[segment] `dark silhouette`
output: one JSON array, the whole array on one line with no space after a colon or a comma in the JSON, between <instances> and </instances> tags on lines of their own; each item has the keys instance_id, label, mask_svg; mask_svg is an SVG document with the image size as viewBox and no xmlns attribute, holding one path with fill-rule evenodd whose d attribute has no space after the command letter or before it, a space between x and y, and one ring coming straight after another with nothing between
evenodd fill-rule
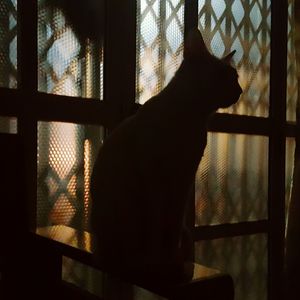
<instances>
[{"instance_id":1,"label":"dark silhouette","mask_svg":"<svg viewBox=\"0 0 300 300\"><path fill-rule=\"evenodd\" d=\"M66 19L67 23L71 26L79 40L83 42L88 38L94 41L102 41L104 34L104 26L105 22L104 20L105 0L84 0L86 1L78 0L52 0L48 2L47 1L47 5L60 9L63 13Z\"/></svg>"},{"instance_id":2,"label":"dark silhouette","mask_svg":"<svg viewBox=\"0 0 300 300\"><path fill-rule=\"evenodd\" d=\"M237 101L242 91L239 85L237 72L229 63L233 53L224 59L219 60L208 52L200 32L194 29L185 42L184 59L177 73L166 88L140 108L135 115L128 118L106 139L95 163L91 181L92 199L91 226L97 242L95 256L102 268L113 273L135 274L156 280L181 280L184 275L183 267L188 255L190 246L185 234L184 224L188 195L205 148L207 135L206 124L208 117L219 108L228 107Z\"/></svg>"}]
</instances>

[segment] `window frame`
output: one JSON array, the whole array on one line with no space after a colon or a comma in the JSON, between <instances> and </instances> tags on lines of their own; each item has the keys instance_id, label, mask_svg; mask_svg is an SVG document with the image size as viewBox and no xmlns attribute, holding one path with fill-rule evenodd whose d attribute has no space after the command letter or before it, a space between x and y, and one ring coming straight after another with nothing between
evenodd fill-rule
<instances>
[{"instance_id":1,"label":"window frame","mask_svg":"<svg viewBox=\"0 0 300 300\"><path fill-rule=\"evenodd\" d=\"M26 198L29 213L28 220L28 230L35 231L37 188L37 127L38 121L54 121L101 125L107 128L113 128L123 119L130 114L135 104L136 60L136 1L128 1L111 0L106 2L106 37L104 43L104 101L97 100L85 101L81 98L53 95L38 92L37 23L38 17L38 1L18 0L18 89L0 88L1 101L0 110L0 115L7 116L13 116L18 118L18 132L25 146L26 178ZM263 233L268 234L268 299L283 299L285 226L285 165L286 139L289 137L296 138L296 123L286 121L287 49L288 0L272 0L271 5L271 26L270 101L269 118L217 113L210 121L208 125L208 131L234 134L261 135L269 138L268 212L268 219L248 222L194 227L194 240L201 240L252 234ZM198 27L198 1L185 0L185 37L190 28ZM193 227L193 210L190 217L190 223Z\"/></svg>"}]
</instances>

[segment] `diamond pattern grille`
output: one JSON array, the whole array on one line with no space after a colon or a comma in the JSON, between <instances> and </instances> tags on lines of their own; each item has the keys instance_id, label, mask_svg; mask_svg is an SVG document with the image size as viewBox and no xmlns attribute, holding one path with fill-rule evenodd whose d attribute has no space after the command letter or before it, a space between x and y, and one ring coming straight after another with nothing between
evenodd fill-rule
<instances>
[{"instance_id":1,"label":"diamond pattern grille","mask_svg":"<svg viewBox=\"0 0 300 300\"><path fill-rule=\"evenodd\" d=\"M137 102L142 104L154 95L158 93L163 89L173 76L182 61L183 47L184 15L184 0L138 0L137 3L137 68Z\"/></svg>"},{"instance_id":2,"label":"diamond pattern grille","mask_svg":"<svg viewBox=\"0 0 300 300\"><path fill-rule=\"evenodd\" d=\"M267 217L268 162L268 143L267 138L258 136L238 135L234 135L219 133L209 133L207 146L196 176L196 200L195 204L196 208L196 225L206 225L264 219Z\"/></svg>"},{"instance_id":3,"label":"diamond pattern grille","mask_svg":"<svg viewBox=\"0 0 300 300\"><path fill-rule=\"evenodd\" d=\"M103 129L99 127L53 122L49 123L45 122L39 122L38 127L38 196L37 203L38 221L37 219L38 226L58 225L68 225L80 229L88 229L88 221L90 205L90 188L89 183L94 160L99 149L103 133Z\"/></svg>"},{"instance_id":4,"label":"diamond pattern grille","mask_svg":"<svg viewBox=\"0 0 300 300\"><path fill-rule=\"evenodd\" d=\"M199 10L199 26L204 36L207 45L213 54L220 57L233 50L237 50L234 59L234 64L238 70L241 84L244 90L243 96L237 104L226 110L219 111L238 114L256 116L268 116L269 102L270 49L271 13L271 0L251 0L247 1L237 0L226 1L222 0L198 0ZM179 65L182 59L184 1L138 0L137 51L137 102L143 103L162 90L172 77ZM293 0L289 0L288 63L287 119L291 121L296 119L295 113L297 94L297 87L295 59L293 35Z\"/></svg>"},{"instance_id":5,"label":"diamond pattern grille","mask_svg":"<svg viewBox=\"0 0 300 300\"><path fill-rule=\"evenodd\" d=\"M38 5L38 42L39 62L38 79L39 91L61 95L76 96L87 98L103 98L103 49L100 42L93 42L88 39L84 42L80 43L73 30L71 25L67 22L61 10L50 5L49 0L39 0Z\"/></svg>"},{"instance_id":6,"label":"diamond pattern grille","mask_svg":"<svg viewBox=\"0 0 300 300\"><path fill-rule=\"evenodd\" d=\"M0 0L0 86L3 87L13 88L17 88L17 0Z\"/></svg>"},{"instance_id":7,"label":"diamond pattern grille","mask_svg":"<svg viewBox=\"0 0 300 300\"><path fill-rule=\"evenodd\" d=\"M235 106L223 111L238 114L258 116L267 116L268 112L270 60L270 38L271 16L271 5L270 0L263 1L259 0L246 1L238 0L232 0L228 1L220 0L199 0L199 27L203 34L207 45L215 56L221 57L233 50L237 51L234 57L234 65L237 67L240 79L240 83L243 88L244 92L240 100Z\"/></svg>"}]
</instances>

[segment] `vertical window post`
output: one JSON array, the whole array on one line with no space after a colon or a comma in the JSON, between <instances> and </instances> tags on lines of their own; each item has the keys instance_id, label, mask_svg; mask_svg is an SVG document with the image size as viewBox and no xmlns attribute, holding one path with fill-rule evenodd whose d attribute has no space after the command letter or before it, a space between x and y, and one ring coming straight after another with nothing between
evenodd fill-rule
<instances>
[{"instance_id":1,"label":"vertical window post","mask_svg":"<svg viewBox=\"0 0 300 300\"><path fill-rule=\"evenodd\" d=\"M286 113L287 51L287 29L288 7L287 0L281 0L279 1L272 1L271 6L272 17L271 26L271 66L270 89L270 115L271 129L269 144L269 273L269 299L284 299L283 290L284 253L285 231L285 153L286 139L285 135Z\"/></svg>"}]
</instances>

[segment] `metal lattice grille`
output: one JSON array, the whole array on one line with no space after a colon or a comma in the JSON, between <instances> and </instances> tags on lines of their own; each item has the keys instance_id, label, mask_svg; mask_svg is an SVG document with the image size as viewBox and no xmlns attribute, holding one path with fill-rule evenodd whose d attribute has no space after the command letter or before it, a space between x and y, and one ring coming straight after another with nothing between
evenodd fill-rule
<instances>
[{"instance_id":1,"label":"metal lattice grille","mask_svg":"<svg viewBox=\"0 0 300 300\"><path fill-rule=\"evenodd\" d=\"M184 14L184 0L138 0L137 3L137 68L137 102L142 104L150 98L161 91L168 83L181 63L183 54Z\"/></svg>"},{"instance_id":2,"label":"metal lattice grille","mask_svg":"<svg viewBox=\"0 0 300 300\"><path fill-rule=\"evenodd\" d=\"M267 217L268 164L268 139L264 137L243 135L234 135L219 133L209 133L207 146L196 176L196 225L206 225L264 219Z\"/></svg>"},{"instance_id":3,"label":"metal lattice grille","mask_svg":"<svg viewBox=\"0 0 300 300\"><path fill-rule=\"evenodd\" d=\"M90 204L90 177L95 158L101 143L103 133L103 129L99 127L53 122L49 123L45 122L38 122L38 188L37 211L38 218L37 222L38 226L57 225L68 225L80 229L87 229Z\"/></svg>"},{"instance_id":4,"label":"metal lattice grille","mask_svg":"<svg viewBox=\"0 0 300 300\"><path fill-rule=\"evenodd\" d=\"M195 247L196 251L195 258L197 262L229 273L233 278L235 286L235 300L252 300L256 299L263 300L267 299L267 262L268 258L267 243L267 237L264 235L252 235L250 236L238 237L196 242Z\"/></svg>"},{"instance_id":5,"label":"metal lattice grille","mask_svg":"<svg viewBox=\"0 0 300 300\"><path fill-rule=\"evenodd\" d=\"M255 0L249 1L235 0L231 1L217 0L199 0L199 28L203 32L204 38L208 47L215 56L221 57L233 50L237 51L234 57L234 65L237 67L240 79L240 83L243 88L244 92L238 103L234 106L224 111L238 114L258 116L268 116L270 57L270 38L271 16L271 5L270 0L265 1Z\"/></svg>"},{"instance_id":6,"label":"metal lattice grille","mask_svg":"<svg viewBox=\"0 0 300 300\"><path fill-rule=\"evenodd\" d=\"M38 80L39 91L61 95L74 96L78 96L86 98L103 98L103 50L101 43L92 42L88 39L84 42L80 43L71 26L67 21L62 11L49 5L49 0L39 0L38 15L38 28L39 76Z\"/></svg>"},{"instance_id":7,"label":"metal lattice grille","mask_svg":"<svg viewBox=\"0 0 300 300\"><path fill-rule=\"evenodd\" d=\"M226 110L219 110L223 112L256 116L268 116L269 104L270 47L271 15L271 0L255 0L249 1L235 0L231 1L217 0L198 0L199 10L199 27L204 36L207 46L214 55L221 57L233 50L238 50L233 59L240 77L240 83L244 90L243 96L237 104ZM163 89L172 77L182 61L184 1L138 0L137 47L137 102L143 103ZM295 58L293 36L293 1L289 0L288 65L287 120L295 120L295 113L297 94L296 66L293 62Z\"/></svg>"},{"instance_id":8,"label":"metal lattice grille","mask_svg":"<svg viewBox=\"0 0 300 300\"><path fill-rule=\"evenodd\" d=\"M17 0L0 0L0 86L2 87L17 88Z\"/></svg>"}]
</instances>

